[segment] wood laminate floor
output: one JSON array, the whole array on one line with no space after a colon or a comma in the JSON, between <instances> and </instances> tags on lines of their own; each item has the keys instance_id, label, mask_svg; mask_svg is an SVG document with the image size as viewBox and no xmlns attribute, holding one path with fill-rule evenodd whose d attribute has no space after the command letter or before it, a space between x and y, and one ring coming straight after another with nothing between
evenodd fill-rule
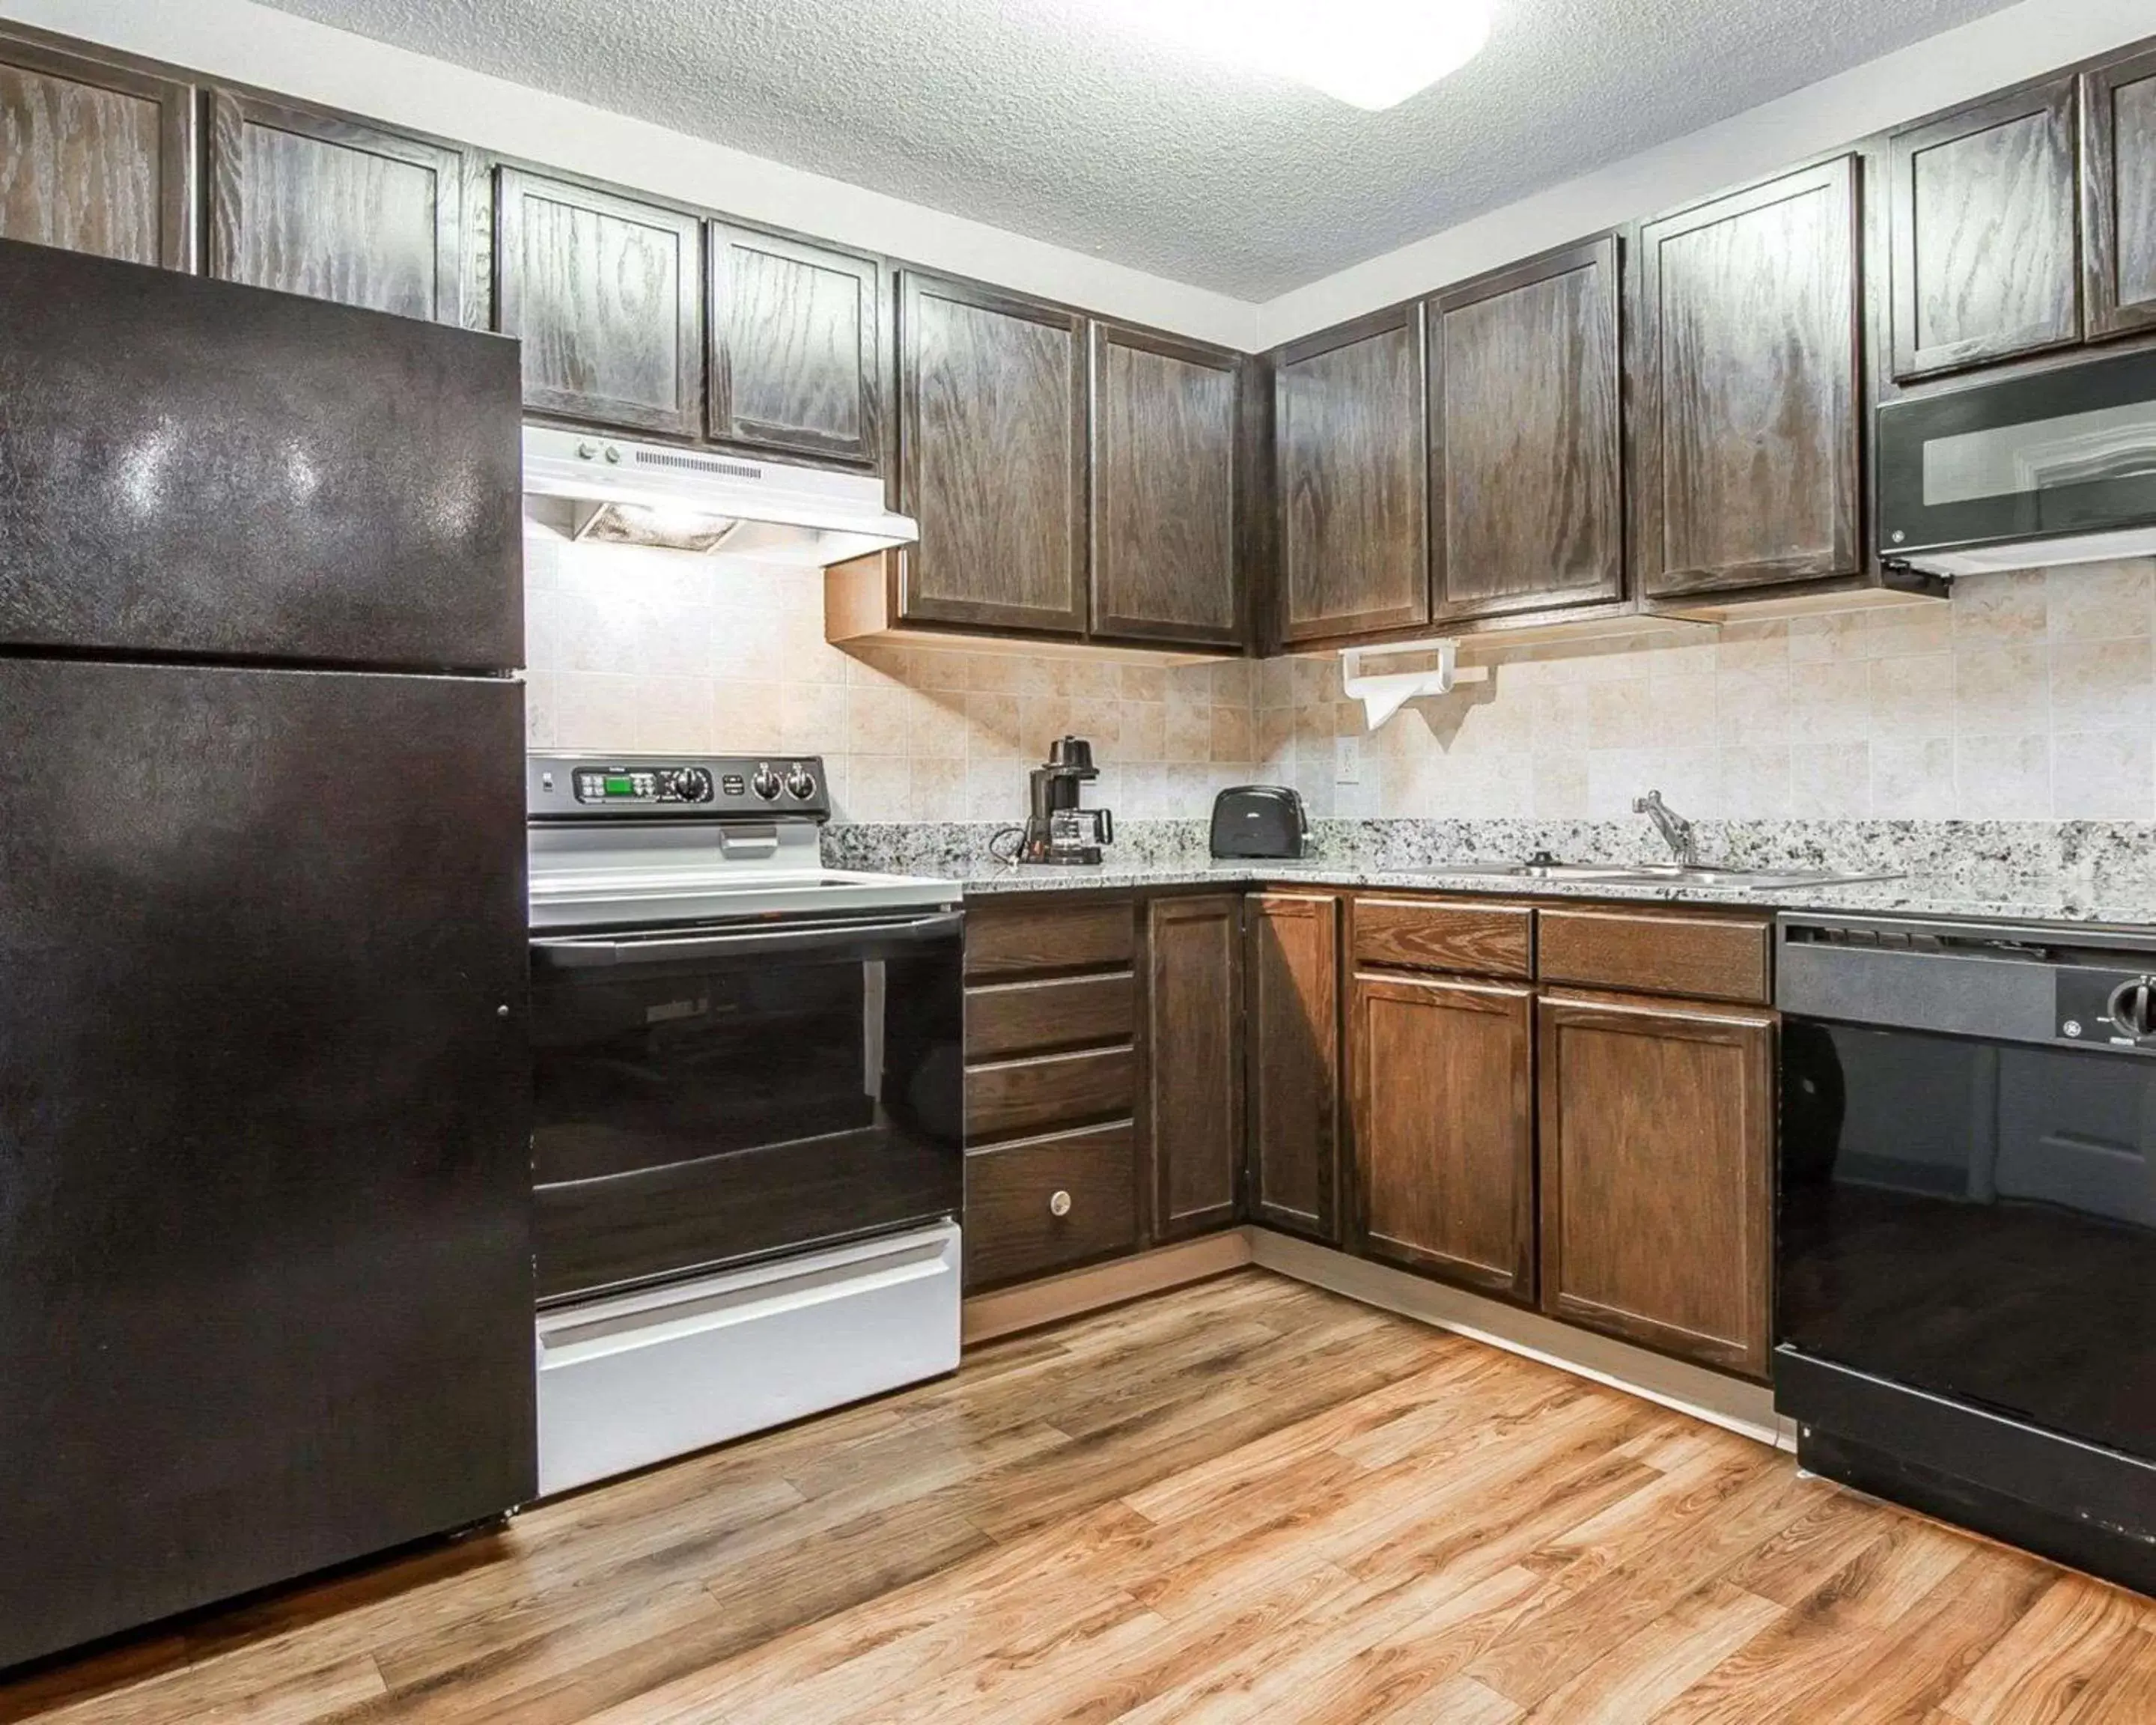
<instances>
[{"instance_id":1,"label":"wood laminate floor","mask_svg":"<svg viewBox=\"0 0 2156 1725\"><path fill-rule=\"evenodd\" d=\"M411 1721L563 1725L937 1721L1614 1722L1922 1721L1928 1725L2156 1720L2156 1604L1799 1476L1791 1457L1555 1370L1254 1270L976 1353L957 1377L535 1509L502 1530L213 1616L0 1689L0 1720L253 1725Z\"/></svg>"}]
</instances>

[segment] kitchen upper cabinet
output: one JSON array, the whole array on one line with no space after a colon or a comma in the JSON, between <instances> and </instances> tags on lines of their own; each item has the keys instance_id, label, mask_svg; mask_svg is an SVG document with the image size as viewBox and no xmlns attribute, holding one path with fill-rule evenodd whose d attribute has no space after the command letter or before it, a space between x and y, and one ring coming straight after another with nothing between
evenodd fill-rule
<instances>
[{"instance_id":1,"label":"kitchen upper cabinet","mask_svg":"<svg viewBox=\"0 0 2156 1725\"><path fill-rule=\"evenodd\" d=\"M1891 145L1892 368L1900 380L2077 341L2082 334L2072 80L2061 80L2033 90L1984 102L1892 135Z\"/></svg>"},{"instance_id":2,"label":"kitchen upper cabinet","mask_svg":"<svg viewBox=\"0 0 2156 1725\"><path fill-rule=\"evenodd\" d=\"M899 319L901 505L919 521L920 542L901 555L898 614L903 621L1078 636L1087 629L1086 321L1079 314L977 287L907 273L901 276Z\"/></svg>"},{"instance_id":3,"label":"kitchen upper cabinet","mask_svg":"<svg viewBox=\"0 0 2156 1725\"><path fill-rule=\"evenodd\" d=\"M695 439L703 431L703 273L701 262L701 220L694 215L506 167L498 176L496 326L522 341L526 407L536 413Z\"/></svg>"},{"instance_id":4,"label":"kitchen upper cabinet","mask_svg":"<svg viewBox=\"0 0 2156 1725\"><path fill-rule=\"evenodd\" d=\"M711 330L709 432L713 440L872 466L880 459L881 267L875 259L713 223L709 230Z\"/></svg>"},{"instance_id":5,"label":"kitchen upper cabinet","mask_svg":"<svg viewBox=\"0 0 2156 1725\"><path fill-rule=\"evenodd\" d=\"M116 60L80 56L0 35L0 238L62 248L144 264L190 270L195 264L195 90L188 82Z\"/></svg>"},{"instance_id":6,"label":"kitchen upper cabinet","mask_svg":"<svg viewBox=\"0 0 2156 1725\"><path fill-rule=\"evenodd\" d=\"M1530 1301L1535 1291L1533 993L1512 984L1358 973L1353 978L1348 1034L1359 1243L1364 1253L1486 1292Z\"/></svg>"},{"instance_id":7,"label":"kitchen upper cabinet","mask_svg":"<svg viewBox=\"0 0 2156 1725\"><path fill-rule=\"evenodd\" d=\"M1147 907L1147 1116L1152 1159L1153 1238L1162 1241L1230 1225L1237 1219L1241 1160L1244 1078L1241 895L1155 898Z\"/></svg>"},{"instance_id":8,"label":"kitchen upper cabinet","mask_svg":"<svg viewBox=\"0 0 2156 1725\"><path fill-rule=\"evenodd\" d=\"M1426 624L1431 615L1428 548L1424 328L1422 306L1414 305L1384 311L1291 345L1276 358L1275 413L1279 498L1277 624L1286 644Z\"/></svg>"},{"instance_id":9,"label":"kitchen upper cabinet","mask_svg":"<svg viewBox=\"0 0 2156 1725\"><path fill-rule=\"evenodd\" d=\"M1098 636L1233 645L1242 634L1242 609L1237 572L1239 384L1242 363L1237 355L1145 332L1096 322L1091 329L1091 629Z\"/></svg>"},{"instance_id":10,"label":"kitchen upper cabinet","mask_svg":"<svg viewBox=\"0 0 2156 1725\"><path fill-rule=\"evenodd\" d=\"M1621 598L1624 593L1619 326L1620 287L1617 243L1614 234L1562 250L1437 295L1430 303L1430 434L1434 613L1440 620L1467 619Z\"/></svg>"},{"instance_id":11,"label":"kitchen upper cabinet","mask_svg":"<svg viewBox=\"0 0 2156 1725\"><path fill-rule=\"evenodd\" d=\"M2087 334L2099 338L2156 329L2156 50L2139 54L2085 74L2081 81L2084 283Z\"/></svg>"},{"instance_id":12,"label":"kitchen upper cabinet","mask_svg":"<svg viewBox=\"0 0 2156 1725\"><path fill-rule=\"evenodd\" d=\"M1633 355L1635 444L1631 475L1636 580L1645 597L1663 598L1857 575L1864 567L1859 526L1861 410L1855 159L1844 157L1644 224L1639 238Z\"/></svg>"},{"instance_id":13,"label":"kitchen upper cabinet","mask_svg":"<svg viewBox=\"0 0 2156 1725\"><path fill-rule=\"evenodd\" d=\"M1250 1206L1253 1220L1337 1245L1340 1242L1337 1021L1339 943L1337 900L1322 893L1269 892L1249 895L1245 902Z\"/></svg>"},{"instance_id":14,"label":"kitchen upper cabinet","mask_svg":"<svg viewBox=\"0 0 2156 1725\"><path fill-rule=\"evenodd\" d=\"M1540 1004L1541 1225L1543 1306L1550 1315L1722 1368L1762 1378L1768 1372L1774 1018L1771 1013L1553 992Z\"/></svg>"},{"instance_id":15,"label":"kitchen upper cabinet","mask_svg":"<svg viewBox=\"0 0 2156 1725\"><path fill-rule=\"evenodd\" d=\"M462 203L469 160L460 149L367 125L227 90L211 98L209 272L218 277L412 317L458 324L464 321Z\"/></svg>"}]
</instances>

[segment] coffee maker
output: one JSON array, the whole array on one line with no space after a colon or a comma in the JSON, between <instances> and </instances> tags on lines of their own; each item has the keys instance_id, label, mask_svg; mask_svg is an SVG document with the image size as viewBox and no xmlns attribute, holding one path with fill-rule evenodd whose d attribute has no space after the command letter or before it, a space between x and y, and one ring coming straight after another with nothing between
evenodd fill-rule
<instances>
[{"instance_id":1,"label":"coffee maker","mask_svg":"<svg viewBox=\"0 0 2156 1725\"><path fill-rule=\"evenodd\" d=\"M1052 743L1047 764L1032 768L1029 777L1029 811L1015 860L1024 863L1060 865L1098 865L1102 860L1101 845L1113 842L1113 817L1108 810L1081 808L1080 798L1082 784L1098 777L1089 742L1067 735Z\"/></svg>"}]
</instances>

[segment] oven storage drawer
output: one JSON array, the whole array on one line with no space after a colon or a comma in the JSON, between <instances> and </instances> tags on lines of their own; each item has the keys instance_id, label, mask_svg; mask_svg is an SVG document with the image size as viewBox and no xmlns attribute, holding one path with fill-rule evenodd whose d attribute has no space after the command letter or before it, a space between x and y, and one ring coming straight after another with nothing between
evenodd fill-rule
<instances>
[{"instance_id":1,"label":"oven storage drawer","mask_svg":"<svg viewBox=\"0 0 2156 1725\"><path fill-rule=\"evenodd\" d=\"M544 1313L537 1323L539 1488L547 1496L956 1369L960 1351L959 1230L946 1224Z\"/></svg>"},{"instance_id":2,"label":"oven storage drawer","mask_svg":"<svg viewBox=\"0 0 2156 1725\"><path fill-rule=\"evenodd\" d=\"M968 1154L966 1283L969 1290L1013 1281L1135 1249L1137 1243L1134 1123L1127 1119L1104 1127L1040 1137Z\"/></svg>"}]
</instances>

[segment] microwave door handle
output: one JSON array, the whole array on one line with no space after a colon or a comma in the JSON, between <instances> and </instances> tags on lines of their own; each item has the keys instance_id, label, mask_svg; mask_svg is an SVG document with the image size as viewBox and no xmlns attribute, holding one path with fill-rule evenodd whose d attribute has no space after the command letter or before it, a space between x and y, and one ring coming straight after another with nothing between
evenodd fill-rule
<instances>
[{"instance_id":1,"label":"microwave door handle","mask_svg":"<svg viewBox=\"0 0 2156 1725\"><path fill-rule=\"evenodd\" d=\"M958 936L963 927L963 913L952 912L906 921L863 922L806 928L767 930L665 939L628 941L570 937L534 940L531 944L534 957L557 968L577 969L661 963L689 962L765 954L803 956L819 952L844 953L864 945L918 944Z\"/></svg>"}]
</instances>

